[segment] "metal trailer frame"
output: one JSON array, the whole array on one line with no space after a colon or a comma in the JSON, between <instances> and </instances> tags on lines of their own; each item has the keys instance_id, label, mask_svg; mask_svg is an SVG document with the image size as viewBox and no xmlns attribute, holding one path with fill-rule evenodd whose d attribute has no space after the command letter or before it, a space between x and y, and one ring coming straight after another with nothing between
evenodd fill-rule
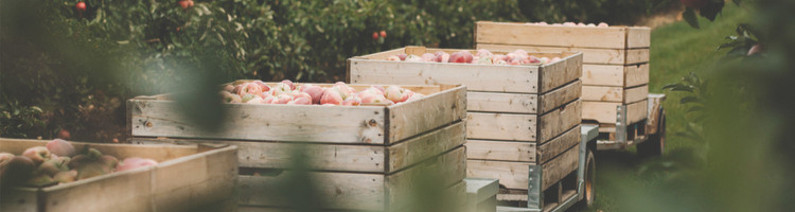
<instances>
[{"instance_id":1,"label":"metal trailer frame","mask_svg":"<svg viewBox=\"0 0 795 212\"><path fill-rule=\"evenodd\" d=\"M598 135L598 126L585 124L581 128L581 136L577 174L577 194L572 196L560 203L559 203L557 207L551 210L553 212L564 211L583 199L584 195L585 174L585 170L588 148L588 143L593 141ZM498 206L496 211L505 212L541 212L544 208L544 197L542 189L541 191L542 170L541 165L530 165L528 194L527 208L519 207Z\"/></svg>"},{"instance_id":2,"label":"metal trailer frame","mask_svg":"<svg viewBox=\"0 0 795 212\"><path fill-rule=\"evenodd\" d=\"M663 113L662 101L666 98L666 94L648 94L648 115L646 119L637 123L628 123L626 114L627 106L623 105L617 106L615 140L604 140L600 139L596 141L596 150L604 150L625 149L630 146L647 141L650 135L657 133L661 120L658 116ZM644 125L646 134L638 136L631 140L627 139L628 127L633 124L640 124Z\"/></svg>"}]
</instances>

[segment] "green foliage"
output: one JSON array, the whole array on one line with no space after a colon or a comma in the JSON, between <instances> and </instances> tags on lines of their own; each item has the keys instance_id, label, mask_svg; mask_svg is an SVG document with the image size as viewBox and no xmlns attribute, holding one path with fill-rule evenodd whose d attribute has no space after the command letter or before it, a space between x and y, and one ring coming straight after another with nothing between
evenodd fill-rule
<instances>
[{"instance_id":1,"label":"green foliage","mask_svg":"<svg viewBox=\"0 0 795 212\"><path fill-rule=\"evenodd\" d=\"M606 0L584 1L576 1L568 0L564 1L556 0L529 0L518 3L526 16L535 21L558 22L562 22L566 21L575 22L595 23L604 22L611 24L617 24L630 25L637 24L638 20L644 17L654 14L671 10L677 7L679 0Z\"/></svg>"},{"instance_id":2,"label":"green foliage","mask_svg":"<svg viewBox=\"0 0 795 212\"><path fill-rule=\"evenodd\" d=\"M46 126L45 121L42 120L42 115L43 111L39 107L33 106L20 106L18 102L9 102L0 105L0 136L7 137L28 137L37 135L44 132Z\"/></svg>"}]
</instances>

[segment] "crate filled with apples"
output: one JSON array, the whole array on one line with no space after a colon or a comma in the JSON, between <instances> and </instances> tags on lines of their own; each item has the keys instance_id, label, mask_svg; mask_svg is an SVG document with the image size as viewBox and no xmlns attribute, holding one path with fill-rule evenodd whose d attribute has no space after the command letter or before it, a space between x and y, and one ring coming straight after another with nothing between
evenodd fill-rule
<instances>
[{"instance_id":1,"label":"crate filled with apples","mask_svg":"<svg viewBox=\"0 0 795 212\"><path fill-rule=\"evenodd\" d=\"M600 130L613 133L616 120L617 106L627 105L627 122L636 123L643 120L647 117L650 47L651 42L650 28L641 26L609 26L603 23L598 24L589 24L568 22L548 24L544 22L528 23L514 23L482 21L476 23L476 45L477 49L511 50L518 49L537 52L562 51L578 51L583 53L583 74L582 79L583 119L596 122L603 126Z\"/></svg>"},{"instance_id":2,"label":"crate filled with apples","mask_svg":"<svg viewBox=\"0 0 795 212\"><path fill-rule=\"evenodd\" d=\"M223 202L234 188L237 170L235 154L238 148L233 146L201 149L196 146L152 146L71 142L59 139L49 141L0 138L0 181L2 182L3 196L0 200L0 211L102 211L125 210L150 211L157 210L191 210L193 201ZM189 179L183 178L186 174L194 177ZM191 192L202 192L198 196Z\"/></svg>"},{"instance_id":3,"label":"crate filled with apples","mask_svg":"<svg viewBox=\"0 0 795 212\"><path fill-rule=\"evenodd\" d=\"M467 86L467 176L500 179L501 187L527 195L529 170L530 165L542 165L546 172L572 173L576 169L581 117L581 98L582 52L530 52L520 49L493 50L483 49L442 49L411 46L403 48L350 58L348 62L348 76L351 83L400 84L462 84ZM544 179L543 189L549 188L566 175L547 175L548 179Z\"/></svg>"},{"instance_id":4,"label":"crate filled with apples","mask_svg":"<svg viewBox=\"0 0 795 212\"><path fill-rule=\"evenodd\" d=\"M226 116L219 130L206 131L179 113L180 108L169 94L136 97L128 101L130 128L133 136L139 138L156 138L150 142L167 143L189 143L209 141L239 146L241 150L238 155L240 174L239 178L240 204L246 207L294 207L286 197L288 192L278 188L294 179L294 160L306 161L310 183L318 186L316 196L331 200L322 209L355 210L387 210L406 205L421 176L430 175L441 177L439 183L424 189L462 194L466 158L463 145L465 134L466 87L459 85L411 85L323 83L267 82L252 80L239 80L221 86L218 92L207 95L218 95Z\"/></svg>"}]
</instances>

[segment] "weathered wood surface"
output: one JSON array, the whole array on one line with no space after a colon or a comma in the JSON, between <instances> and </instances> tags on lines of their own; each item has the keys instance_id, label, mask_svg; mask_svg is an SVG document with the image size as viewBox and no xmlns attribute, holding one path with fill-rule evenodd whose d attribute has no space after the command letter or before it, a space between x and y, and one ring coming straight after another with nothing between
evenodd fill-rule
<instances>
[{"instance_id":1,"label":"weathered wood surface","mask_svg":"<svg viewBox=\"0 0 795 212\"><path fill-rule=\"evenodd\" d=\"M617 65L644 63L649 62L649 49L602 49L588 48L566 47L529 46L523 45L490 44L489 44L485 43L477 43L477 49L486 49L492 51L513 51L517 49L522 49L529 52L583 52L583 64Z\"/></svg>"},{"instance_id":2,"label":"weathered wood surface","mask_svg":"<svg viewBox=\"0 0 795 212\"><path fill-rule=\"evenodd\" d=\"M129 101L132 136L184 138L301 142L327 143L386 144L404 139L456 121L463 117L465 88L461 86L431 94L423 99L394 105L389 107L377 106L357 106L277 105L223 104L227 114L234 114L227 117L221 130L208 131L192 123L189 119L177 111L181 109L176 102L167 100L154 100L147 98L137 98ZM425 109L434 105L438 113L422 113ZM395 116L387 118L387 113ZM392 127L390 131L385 130L386 127ZM386 132L391 132L390 137Z\"/></svg>"},{"instance_id":3,"label":"weathered wood surface","mask_svg":"<svg viewBox=\"0 0 795 212\"><path fill-rule=\"evenodd\" d=\"M593 120L598 122L601 124L615 124L617 120L616 118L617 112L617 106L622 105L622 103L601 102L593 102L587 101L583 103L583 110L582 117L586 120ZM647 100L638 101L638 102L627 104L627 121L630 123L634 123L646 119L648 111L647 108Z\"/></svg>"},{"instance_id":4,"label":"weathered wood surface","mask_svg":"<svg viewBox=\"0 0 795 212\"><path fill-rule=\"evenodd\" d=\"M250 206L287 207L293 207L286 197L292 189L288 186L292 183L311 184L316 190L312 193L321 199L322 209L361 210L383 210L390 205L394 206L402 201L406 201L407 195L420 189L415 186L418 182L432 176L431 173L437 173L440 178L440 186L447 187L461 182L465 174L465 154L463 146L435 158L427 160L417 165L391 175L362 173L328 172L300 172L285 170L275 170L261 174L261 176L251 176L243 175L239 177L240 204Z\"/></svg>"},{"instance_id":5,"label":"weathered wood surface","mask_svg":"<svg viewBox=\"0 0 795 212\"><path fill-rule=\"evenodd\" d=\"M519 113L542 114L571 101L578 98L581 94L582 90L582 83L578 80L559 88L540 95L533 94L515 93L483 92L471 91L467 93L467 110L474 112L496 112Z\"/></svg>"},{"instance_id":6,"label":"weathered wood surface","mask_svg":"<svg viewBox=\"0 0 795 212\"><path fill-rule=\"evenodd\" d=\"M529 166L535 164L528 162L492 161L488 160L479 160L471 159L467 161L467 177L488 178L499 179L499 184L509 189L519 189L528 190Z\"/></svg>"},{"instance_id":7,"label":"weathered wood surface","mask_svg":"<svg viewBox=\"0 0 795 212\"><path fill-rule=\"evenodd\" d=\"M503 92L524 93L544 93L575 80L581 76L582 53L562 53L532 53L538 56L561 57L562 61L540 66L529 65L525 66L485 65L467 64L388 61L377 58L357 57L349 59L349 74L351 83L404 84L434 85L439 84L465 84L469 91ZM443 51L450 52L461 51L456 49L428 49L416 47L406 47L404 51L412 51L418 48L427 52Z\"/></svg>"},{"instance_id":8,"label":"weathered wood surface","mask_svg":"<svg viewBox=\"0 0 795 212\"><path fill-rule=\"evenodd\" d=\"M647 64L622 66L612 65L583 65L583 73L582 77L583 85L590 86L605 86L628 87L633 87L641 85L648 84L649 80L649 65Z\"/></svg>"},{"instance_id":9,"label":"weathered wood surface","mask_svg":"<svg viewBox=\"0 0 795 212\"><path fill-rule=\"evenodd\" d=\"M536 143L528 142L495 141L485 140L468 140L466 144L467 148L467 156L469 159L490 160L509 161L536 162Z\"/></svg>"},{"instance_id":10,"label":"weathered wood surface","mask_svg":"<svg viewBox=\"0 0 795 212\"><path fill-rule=\"evenodd\" d=\"M143 211L178 211L196 209L198 202L216 202L227 198L233 194L237 175L236 156L237 147L231 146L200 152L196 146L149 146L114 144L92 144L75 142L74 145L79 148L90 146L96 148L104 153L113 155L121 159L134 156L145 157L158 153L161 157L151 157L156 160L161 159L159 165L113 173L73 182L38 189L20 188L19 195L12 199L13 203L1 201L0 210L25 211L31 209L35 211L116 211L120 210ZM0 151L8 151L16 154L31 146L45 145L45 141L2 138L0 142ZM24 195L27 193L39 193L36 195ZM171 151L171 154L163 154L164 151ZM186 155L181 155L188 151L193 151Z\"/></svg>"},{"instance_id":11,"label":"weathered wood surface","mask_svg":"<svg viewBox=\"0 0 795 212\"><path fill-rule=\"evenodd\" d=\"M474 112L469 112L467 120L467 139L474 139L498 140L513 141L536 141L537 115L525 114L488 113Z\"/></svg>"},{"instance_id":12,"label":"weathered wood surface","mask_svg":"<svg viewBox=\"0 0 795 212\"><path fill-rule=\"evenodd\" d=\"M571 128L581 123L582 119L582 100L575 100L561 107L541 116L538 121L538 136L537 141L544 142L549 140L561 134Z\"/></svg>"},{"instance_id":13,"label":"weathered wood surface","mask_svg":"<svg viewBox=\"0 0 795 212\"><path fill-rule=\"evenodd\" d=\"M645 85L631 88L614 87L606 86L582 86L582 99L585 101L616 102L618 102L626 104L643 100L643 99L647 98L648 92L648 86Z\"/></svg>"},{"instance_id":14,"label":"weathered wood surface","mask_svg":"<svg viewBox=\"0 0 795 212\"><path fill-rule=\"evenodd\" d=\"M575 146L567 150L553 159L543 164L542 165L542 190L545 190L558 182L566 176L576 170L578 166L579 152L579 142Z\"/></svg>"},{"instance_id":15,"label":"weathered wood surface","mask_svg":"<svg viewBox=\"0 0 795 212\"><path fill-rule=\"evenodd\" d=\"M525 23L511 23L501 22L479 21L476 25L475 35L476 43L526 45L569 47L596 48L616 49L639 48L649 47L650 43L650 30L646 27L630 27L618 26L602 28L603 27L580 27L558 26L538 26Z\"/></svg>"},{"instance_id":16,"label":"weathered wood surface","mask_svg":"<svg viewBox=\"0 0 795 212\"><path fill-rule=\"evenodd\" d=\"M581 136L580 131L580 125L578 125L565 132L561 135L547 142L538 145L537 154L539 164L547 162L556 156L559 155L571 147L580 143Z\"/></svg>"},{"instance_id":17,"label":"weathered wood surface","mask_svg":"<svg viewBox=\"0 0 795 212\"><path fill-rule=\"evenodd\" d=\"M580 80L576 80L560 88L551 91L540 96L538 101L539 106L539 110L538 114L543 114L554 110L559 107L575 100L582 96L582 84Z\"/></svg>"}]
</instances>

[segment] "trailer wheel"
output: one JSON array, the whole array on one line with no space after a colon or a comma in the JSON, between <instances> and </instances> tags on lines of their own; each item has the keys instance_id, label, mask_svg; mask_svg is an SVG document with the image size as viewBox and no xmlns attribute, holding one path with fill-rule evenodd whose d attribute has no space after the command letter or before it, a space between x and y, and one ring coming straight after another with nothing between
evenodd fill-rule
<instances>
[{"instance_id":1,"label":"trailer wheel","mask_svg":"<svg viewBox=\"0 0 795 212\"><path fill-rule=\"evenodd\" d=\"M595 177L596 177L595 173L596 169L595 158L592 150L590 148L587 152L585 168L584 179L583 197L579 203L579 208L590 208L593 206L595 198Z\"/></svg>"},{"instance_id":2,"label":"trailer wheel","mask_svg":"<svg viewBox=\"0 0 795 212\"><path fill-rule=\"evenodd\" d=\"M658 129L656 134L650 135L648 140L644 142L637 145L637 149L640 156L644 157L651 156L659 156L663 154L665 145L666 123L665 110L661 109L659 120Z\"/></svg>"}]
</instances>

